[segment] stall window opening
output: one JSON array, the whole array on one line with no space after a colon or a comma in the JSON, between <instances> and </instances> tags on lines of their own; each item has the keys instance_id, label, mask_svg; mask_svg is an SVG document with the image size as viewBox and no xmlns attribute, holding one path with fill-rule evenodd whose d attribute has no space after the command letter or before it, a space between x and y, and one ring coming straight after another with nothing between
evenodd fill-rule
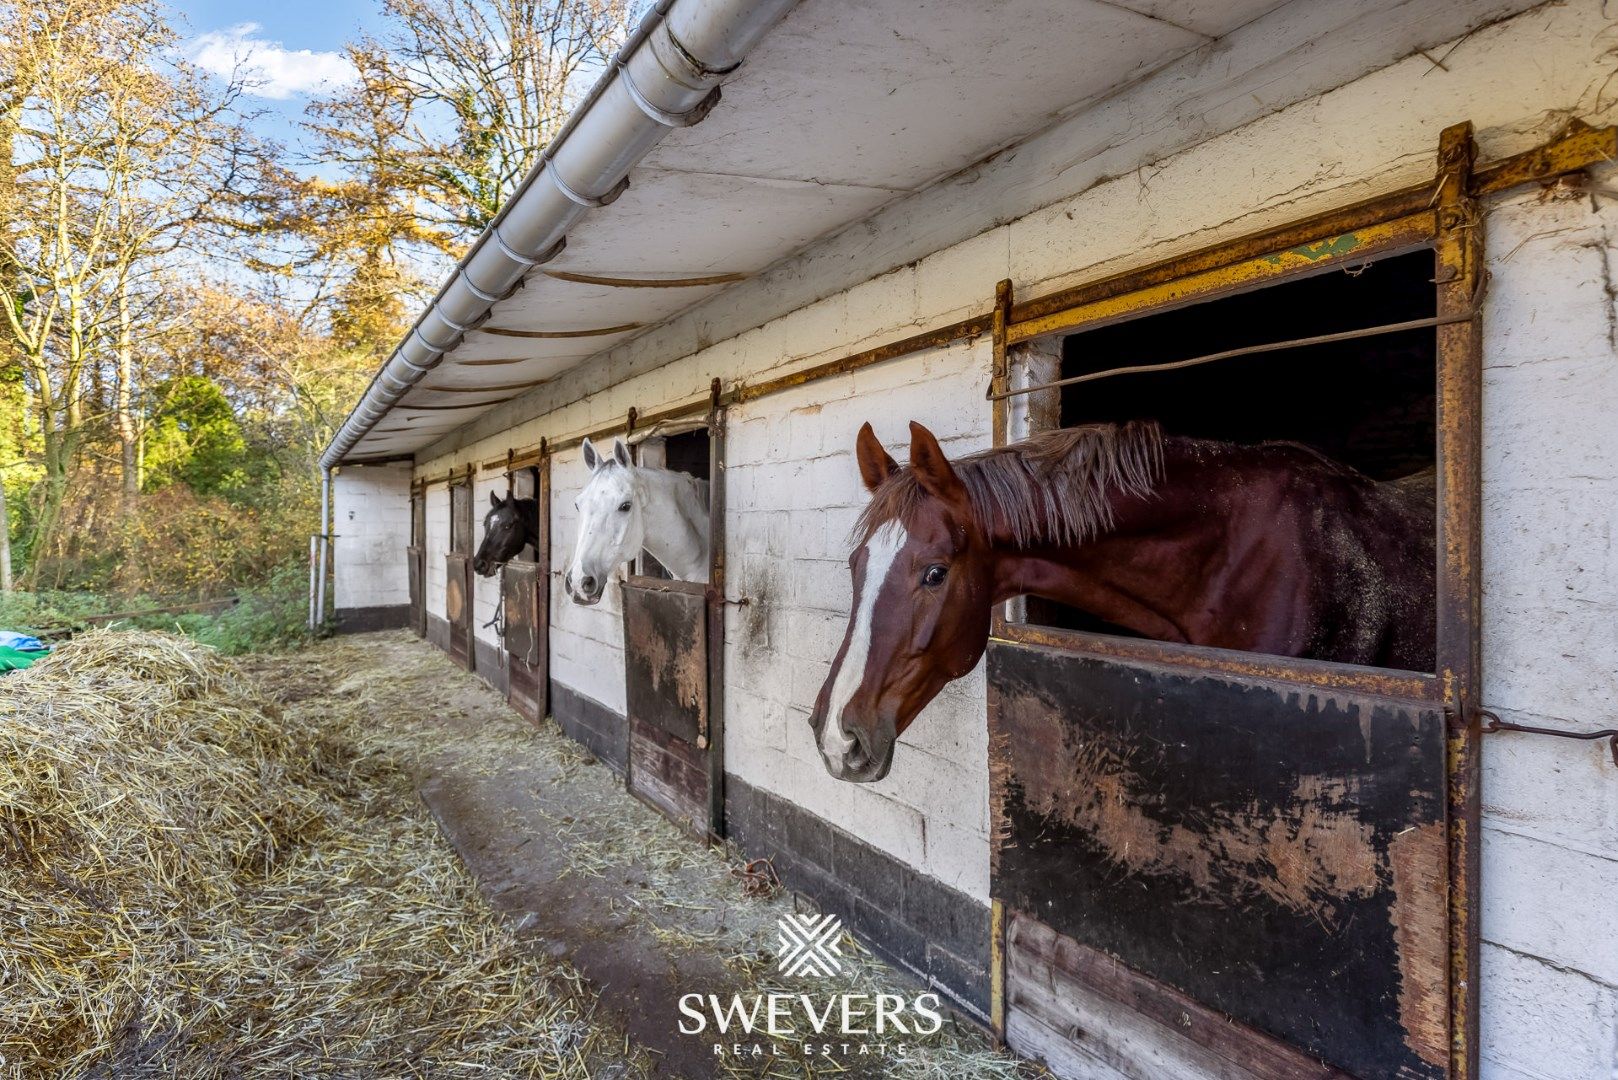
<instances>
[{"instance_id":1,"label":"stall window opening","mask_svg":"<svg viewBox=\"0 0 1618 1080\"><path fill-rule=\"evenodd\" d=\"M1331 343L1301 346L1170 371L1127 375L1037 392L1029 414L1037 428L1040 415L1065 427L1102 422L1155 421L1164 434L1248 445L1276 442L1296 443L1373 480L1430 492L1436 463L1436 332L1430 327ZM1067 334L1059 350L1059 377L1066 378L1123 366L1163 364L1251 346L1430 318L1436 314L1433 252L1422 249ZM1093 633L1138 636L1076 609L1030 597L1026 607L1028 622ZM1437 525L1428 494L1420 527L1433 534ZM1433 604L1430 594L1421 606L1430 621ZM1430 640L1437 634L1430 622L1424 631Z\"/></svg>"}]
</instances>

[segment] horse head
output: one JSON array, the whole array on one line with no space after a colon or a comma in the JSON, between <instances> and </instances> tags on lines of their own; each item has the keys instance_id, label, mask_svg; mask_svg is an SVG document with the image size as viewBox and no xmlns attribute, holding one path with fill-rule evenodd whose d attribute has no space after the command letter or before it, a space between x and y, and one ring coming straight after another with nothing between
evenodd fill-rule
<instances>
[{"instance_id":1,"label":"horse head","mask_svg":"<svg viewBox=\"0 0 1618 1080\"><path fill-rule=\"evenodd\" d=\"M503 500L495 493L490 492L490 506L484 520L484 537L473 559L473 569L481 576L491 576L504 564L516 556L531 539L530 530L524 523L519 502L515 495Z\"/></svg>"},{"instance_id":2,"label":"horse head","mask_svg":"<svg viewBox=\"0 0 1618 1080\"><path fill-rule=\"evenodd\" d=\"M635 479L627 447L621 439L615 440L612 456L602 458L588 438L581 447L585 463L591 470L591 477L574 502L580 520L574 556L564 578L565 587L575 603L588 606L600 601L611 573L634 556L643 546L644 527Z\"/></svg>"},{"instance_id":3,"label":"horse head","mask_svg":"<svg viewBox=\"0 0 1618 1080\"><path fill-rule=\"evenodd\" d=\"M860 544L848 560L853 580L852 608L847 632L816 701L811 722L823 761L833 777L858 783L882 780L891 767L896 739L947 683L972 671L985 650L995 593L994 566L989 544L964 485L928 429L911 422L910 468L903 471L881 446L868 422L856 440L861 478L873 497L855 530Z\"/></svg>"}]
</instances>

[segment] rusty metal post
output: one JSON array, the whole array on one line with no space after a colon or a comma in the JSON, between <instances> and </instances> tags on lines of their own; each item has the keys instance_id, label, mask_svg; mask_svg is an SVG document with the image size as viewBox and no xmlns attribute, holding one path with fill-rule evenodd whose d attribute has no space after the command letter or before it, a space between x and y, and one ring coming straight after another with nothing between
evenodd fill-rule
<instances>
[{"instance_id":1,"label":"rusty metal post","mask_svg":"<svg viewBox=\"0 0 1618 1080\"><path fill-rule=\"evenodd\" d=\"M1008 330L1011 310L1013 305L1013 284L1008 278L997 282L991 320L992 357L991 362L991 395L1003 394L1009 387ZM992 418L993 446L998 447L1006 445L1008 433L1007 427L1009 411L1004 399L996 397L993 401Z\"/></svg>"},{"instance_id":2,"label":"rusty metal post","mask_svg":"<svg viewBox=\"0 0 1618 1080\"><path fill-rule=\"evenodd\" d=\"M724 672L726 591L725 496L725 411L721 379L715 376L710 384L709 435L710 474L709 482L710 569L707 595L708 695L707 730L699 744L706 750L709 772L709 802L708 829L711 836L722 839L726 834L725 805L724 736L725 709Z\"/></svg>"},{"instance_id":3,"label":"rusty metal post","mask_svg":"<svg viewBox=\"0 0 1618 1080\"><path fill-rule=\"evenodd\" d=\"M1004 906L999 899L991 898L990 923L990 1027L997 1046L1004 1046L1006 1030L1006 952L1005 943L1006 921ZM991 394L1001 394L1009 387L1008 331L1014 299L1013 283L1008 279L1003 279L996 284L991 326ZM993 446L1000 447L1007 444L1010 405L1007 399L998 396L991 401ZM995 608L991 621L991 634L1003 632L1008 614L1021 600L1014 600ZM991 832L990 845L1000 843L998 835ZM986 705L985 724L989 722ZM991 775L995 765L991 759ZM991 758L994 753L991 741Z\"/></svg>"},{"instance_id":4,"label":"rusty metal post","mask_svg":"<svg viewBox=\"0 0 1618 1080\"><path fill-rule=\"evenodd\" d=\"M1477 1075L1479 925L1478 918L1480 779L1478 703L1480 683L1481 347L1479 317L1437 328L1438 514L1437 671L1450 716L1447 733L1450 936L1450 1076L1456 1080L1473 1080ZM1453 315L1474 308L1483 278L1482 218L1471 192L1475 147L1470 122L1445 128L1440 140L1435 198L1437 315Z\"/></svg>"},{"instance_id":5,"label":"rusty metal post","mask_svg":"<svg viewBox=\"0 0 1618 1080\"><path fill-rule=\"evenodd\" d=\"M550 676L550 622L551 586L550 454L547 440L543 436L540 441L538 461L535 466L535 496L538 501L539 539L535 555L540 567L538 578L540 587L536 610L536 620L539 625L536 631L539 641L540 670L537 674L537 712L542 717L549 716L551 711Z\"/></svg>"}]
</instances>

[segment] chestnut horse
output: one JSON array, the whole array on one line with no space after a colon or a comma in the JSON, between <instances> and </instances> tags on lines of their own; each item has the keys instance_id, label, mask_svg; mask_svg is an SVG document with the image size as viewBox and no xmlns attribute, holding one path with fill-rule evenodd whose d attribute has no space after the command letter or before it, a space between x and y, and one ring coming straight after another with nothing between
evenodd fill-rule
<instances>
[{"instance_id":1,"label":"chestnut horse","mask_svg":"<svg viewBox=\"0 0 1618 1080\"><path fill-rule=\"evenodd\" d=\"M865 424L856 441L859 469L872 498L856 526L851 622L810 716L819 750L831 775L858 783L881 780L891 768L895 740L945 684L972 671L986 649L992 606L1020 595L1045 597L1154 640L1419 671L1432 671L1435 636L1435 539L1431 477L1381 484L1300 444L1245 445L1163 435L1152 422L1059 429L950 463L929 431L912 422L909 469L900 469Z\"/></svg>"}]
</instances>

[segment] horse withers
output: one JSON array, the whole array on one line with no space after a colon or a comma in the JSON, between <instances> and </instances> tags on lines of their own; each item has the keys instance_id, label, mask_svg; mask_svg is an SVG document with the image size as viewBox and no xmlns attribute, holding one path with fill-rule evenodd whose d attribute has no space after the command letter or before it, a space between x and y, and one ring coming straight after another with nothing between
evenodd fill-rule
<instances>
[{"instance_id":1,"label":"horse withers","mask_svg":"<svg viewBox=\"0 0 1618 1080\"><path fill-rule=\"evenodd\" d=\"M473 560L474 571L481 576L490 577L529 545L538 551L538 501L532 498L520 499L513 495L505 499L491 491L490 496L491 506L484 519L484 535Z\"/></svg>"},{"instance_id":2,"label":"horse withers","mask_svg":"<svg viewBox=\"0 0 1618 1080\"><path fill-rule=\"evenodd\" d=\"M1024 594L1065 604L1151 640L1430 672L1435 650L1435 533L1430 481L1378 483L1297 443L1245 445L1163 435L1153 423L1064 428L950 463L930 431L912 422L909 469L900 469L866 423L857 439L858 466L871 498L856 527L852 608L848 628L810 717L817 745L830 774L856 783L882 780L891 768L896 739L947 683L972 671L985 651L993 605Z\"/></svg>"},{"instance_id":3,"label":"horse withers","mask_svg":"<svg viewBox=\"0 0 1618 1080\"><path fill-rule=\"evenodd\" d=\"M709 570L709 524L706 481L673 470L634 465L623 439L615 440L612 456L602 458L588 438L582 444L583 458L592 475L574 502L579 514L579 530L573 558L563 580L575 604L592 605L600 601L612 573L644 549L678 580L707 582Z\"/></svg>"}]
</instances>

